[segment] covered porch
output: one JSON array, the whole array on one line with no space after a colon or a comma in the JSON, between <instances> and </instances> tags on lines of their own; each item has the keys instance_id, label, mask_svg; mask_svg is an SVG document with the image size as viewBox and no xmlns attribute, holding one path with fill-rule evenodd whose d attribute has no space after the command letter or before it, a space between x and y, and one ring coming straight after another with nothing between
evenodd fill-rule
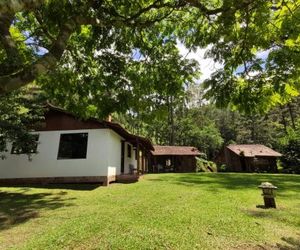
<instances>
[{"instance_id":1,"label":"covered porch","mask_svg":"<svg viewBox=\"0 0 300 250\"><path fill-rule=\"evenodd\" d=\"M184 172L196 172L196 156L202 154L196 148L187 146L154 146L155 150L151 152L151 158L149 166L149 172L155 173Z\"/></svg>"},{"instance_id":2,"label":"covered porch","mask_svg":"<svg viewBox=\"0 0 300 250\"><path fill-rule=\"evenodd\" d=\"M122 183L131 183L139 181L139 180L143 174L148 172L149 159L150 151L148 146L142 141L137 139L133 141L131 140L125 140L121 141L121 174L116 177L116 181Z\"/></svg>"},{"instance_id":3,"label":"covered porch","mask_svg":"<svg viewBox=\"0 0 300 250\"><path fill-rule=\"evenodd\" d=\"M150 154L150 150L148 146L143 142L139 140L131 141L125 140L121 142L121 174L138 175L140 175L148 172L148 163Z\"/></svg>"},{"instance_id":4,"label":"covered porch","mask_svg":"<svg viewBox=\"0 0 300 250\"><path fill-rule=\"evenodd\" d=\"M148 172L148 161L150 154L151 150L154 150L153 146L150 140L146 138L129 133L127 130L117 123L111 122L105 122L105 125L113 130L122 137L120 143L120 147L117 151L120 156L120 168L116 176L116 181L121 182L133 182L138 181L141 175Z\"/></svg>"}]
</instances>

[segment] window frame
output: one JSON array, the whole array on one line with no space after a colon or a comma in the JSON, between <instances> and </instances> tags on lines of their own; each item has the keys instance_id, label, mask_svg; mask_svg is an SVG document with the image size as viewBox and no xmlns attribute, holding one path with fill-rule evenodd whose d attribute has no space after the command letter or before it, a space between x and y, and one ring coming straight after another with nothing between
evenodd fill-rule
<instances>
[{"instance_id":1,"label":"window frame","mask_svg":"<svg viewBox=\"0 0 300 250\"><path fill-rule=\"evenodd\" d=\"M57 156L57 160L74 160L87 159L88 147L88 141L89 133L87 132L73 132L69 133L61 133L60 136L59 140ZM68 135L80 135L78 134L82 134L86 135L86 141L85 152L84 157L77 158L73 157L63 157L59 154L63 153L61 151L61 147L62 137Z\"/></svg>"}]
</instances>

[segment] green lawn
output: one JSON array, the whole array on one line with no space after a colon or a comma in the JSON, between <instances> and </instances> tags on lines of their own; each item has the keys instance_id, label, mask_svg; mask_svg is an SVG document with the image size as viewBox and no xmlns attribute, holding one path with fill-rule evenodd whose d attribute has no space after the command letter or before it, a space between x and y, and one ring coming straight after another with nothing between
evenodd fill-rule
<instances>
[{"instance_id":1,"label":"green lawn","mask_svg":"<svg viewBox=\"0 0 300 250\"><path fill-rule=\"evenodd\" d=\"M27 187L0 187L0 249L136 249L300 249L300 176L290 175L236 174L208 174L159 174L147 175L140 182L132 184L114 184L109 187L99 187L92 185L75 185L47 186L43 188ZM277 201L278 209L264 209L255 207L263 204L261 192L257 187L262 181L269 181L279 187Z\"/></svg>"}]
</instances>

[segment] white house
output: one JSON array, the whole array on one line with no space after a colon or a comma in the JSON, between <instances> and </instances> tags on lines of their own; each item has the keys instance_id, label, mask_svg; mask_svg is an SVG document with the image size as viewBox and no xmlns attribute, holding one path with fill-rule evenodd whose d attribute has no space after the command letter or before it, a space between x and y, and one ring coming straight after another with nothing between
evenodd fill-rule
<instances>
[{"instance_id":1,"label":"white house","mask_svg":"<svg viewBox=\"0 0 300 250\"><path fill-rule=\"evenodd\" d=\"M31 156L31 160L28 159L27 152L22 152L22 148L17 150L11 144L8 152L5 155L5 159L0 161L0 183L11 184L34 183L76 183L81 182L88 183L96 183L100 182L106 185L131 174L147 172L147 154L154 148L148 139L131 134L118 124L113 122L90 119L84 121L79 119L72 114L51 105L48 105L43 126L34 132L37 136L36 151Z\"/></svg>"}]
</instances>

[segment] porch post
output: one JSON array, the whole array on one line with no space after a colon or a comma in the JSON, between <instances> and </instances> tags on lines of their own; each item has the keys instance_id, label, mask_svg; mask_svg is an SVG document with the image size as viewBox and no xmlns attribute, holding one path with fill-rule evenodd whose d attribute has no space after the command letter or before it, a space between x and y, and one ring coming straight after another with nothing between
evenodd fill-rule
<instances>
[{"instance_id":1,"label":"porch post","mask_svg":"<svg viewBox=\"0 0 300 250\"><path fill-rule=\"evenodd\" d=\"M155 170L156 167L157 169L156 168L157 172L158 172L158 170L157 161L156 156L152 156L153 162L154 163L153 166L153 174Z\"/></svg>"},{"instance_id":2,"label":"porch post","mask_svg":"<svg viewBox=\"0 0 300 250\"><path fill-rule=\"evenodd\" d=\"M136 148L137 152L137 171L139 175L140 167L140 151L139 153L140 150L139 143L138 139L136 139L137 145L137 150Z\"/></svg>"},{"instance_id":3,"label":"porch post","mask_svg":"<svg viewBox=\"0 0 300 250\"><path fill-rule=\"evenodd\" d=\"M142 174L144 174L145 170L145 159L144 148L142 148Z\"/></svg>"},{"instance_id":4,"label":"porch post","mask_svg":"<svg viewBox=\"0 0 300 250\"><path fill-rule=\"evenodd\" d=\"M149 171L149 156L148 152L145 151L145 172L148 173Z\"/></svg>"}]
</instances>

